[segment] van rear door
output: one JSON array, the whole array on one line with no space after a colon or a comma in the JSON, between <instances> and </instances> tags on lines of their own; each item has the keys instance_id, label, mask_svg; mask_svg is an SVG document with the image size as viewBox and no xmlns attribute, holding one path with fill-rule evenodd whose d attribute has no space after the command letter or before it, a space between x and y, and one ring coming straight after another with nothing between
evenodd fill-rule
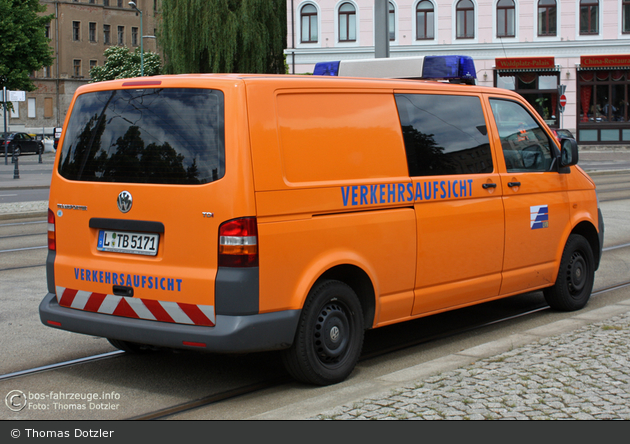
<instances>
[{"instance_id":1,"label":"van rear door","mask_svg":"<svg viewBox=\"0 0 630 444\"><path fill-rule=\"evenodd\" d=\"M226 159L225 96L221 89L175 87L121 88L105 90L97 85L76 96L65 131L51 187L50 208L54 211L56 244L54 275L57 297L61 306L122 316L188 324L214 325L214 285L217 272L217 248L220 223L234 218L253 215L253 205L233 196L247 196L253 187L239 168L243 163L233 162L230 174ZM239 118L234 105L228 105L233 128L239 126L232 120ZM234 131L229 131L227 138L235 152ZM230 94L237 96L232 80Z\"/></svg>"}]
</instances>

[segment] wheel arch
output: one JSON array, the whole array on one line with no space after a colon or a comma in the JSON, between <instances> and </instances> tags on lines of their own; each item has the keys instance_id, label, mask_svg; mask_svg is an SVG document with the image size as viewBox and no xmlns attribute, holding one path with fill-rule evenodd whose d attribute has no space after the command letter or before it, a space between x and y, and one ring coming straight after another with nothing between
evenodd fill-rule
<instances>
[{"instance_id":1,"label":"wheel arch","mask_svg":"<svg viewBox=\"0 0 630 444\"><path fill-rule=\"evenodd\" d=\"M341 264L333 267L324 272L317 280L314 285L324 280L337 280L343 282L352 288L356 294L362 307L364 324L365 328L368 329L372 327L374 323L376 304L375 292L373 284L367 273L358 266L349 264Z\"/></svg>"},{"instance_id":2,"label":"wheel arch","mask_svg":"<svg viewBox=\"0 0 630 444\"><path fill-rule=\"evenodd\" d=\"M583 221L579 223L572 229L571 234L577 234L583 236L587 240L591 247L593 254L595 262L595 270L597 270L599 266L601 257L600 252L601 252L601 248L599 236L597 230L593 224L589 221Z\"/></svg>"}]
</instances>

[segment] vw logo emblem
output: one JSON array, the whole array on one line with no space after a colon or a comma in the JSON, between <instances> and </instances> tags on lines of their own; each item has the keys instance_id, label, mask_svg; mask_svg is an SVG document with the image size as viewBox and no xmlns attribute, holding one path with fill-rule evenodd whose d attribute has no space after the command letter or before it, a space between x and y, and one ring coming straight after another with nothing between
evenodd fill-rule
<instances>
[{"instance_id":1,"label":"vw logo emblem","mask_svg":"<svg viewBox=\"0 0 630 444\"><path fill-rule=\"evenodd\" d=\"M331 339L333 343L338 341L340 336L340 331L338 327L337 326L333 326L330 331L330 339Z\"/></svg>"},{"instance_id":2,"label":"vw logo emblem","mask_svg":"<svg viewBox=\"0 0 630 444\"><path fill-rule=\"evenodd\" d=\"M133 203L133 199L131 194L127 191L122 191L118 196L117 201L117 205L119 210L123 213L125 213L129 212L131 208Z\"/></svg>"}]
</instances>

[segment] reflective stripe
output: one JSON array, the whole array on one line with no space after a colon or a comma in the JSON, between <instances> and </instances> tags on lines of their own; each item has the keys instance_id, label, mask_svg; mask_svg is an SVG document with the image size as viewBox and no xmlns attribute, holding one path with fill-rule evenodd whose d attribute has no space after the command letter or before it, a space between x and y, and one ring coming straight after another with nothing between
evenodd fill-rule
<instances>
[{"instance_id":1,"label":"reflective stripe","mask_svg":"<svg viewBox=\"0 0 630 444\"><path fill-rule=\"evenodd\" d=\"M192 325L215 326L215 313L214 306L171 302L103 294L75 290L57 286L56 291L59 305L70 308L111 315L164 322Z\"/></svg>"}]
</instances>

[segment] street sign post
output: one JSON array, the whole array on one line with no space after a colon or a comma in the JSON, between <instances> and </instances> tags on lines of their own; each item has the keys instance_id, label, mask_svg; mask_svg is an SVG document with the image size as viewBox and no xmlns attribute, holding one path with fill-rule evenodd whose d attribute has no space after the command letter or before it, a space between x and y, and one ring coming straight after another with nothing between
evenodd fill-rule
<instances>
[{"instance_id":1,"label":"street sign post","mask_svg":"<svg viewBox=\"0 0 630 444\"><path fill-rule=\"evenodd\" d=\"M561 112L563 112L566 105L567 100L565 95L561 95L559 101L560 106L561 108Z\"/></svg>"}]
</instances>

